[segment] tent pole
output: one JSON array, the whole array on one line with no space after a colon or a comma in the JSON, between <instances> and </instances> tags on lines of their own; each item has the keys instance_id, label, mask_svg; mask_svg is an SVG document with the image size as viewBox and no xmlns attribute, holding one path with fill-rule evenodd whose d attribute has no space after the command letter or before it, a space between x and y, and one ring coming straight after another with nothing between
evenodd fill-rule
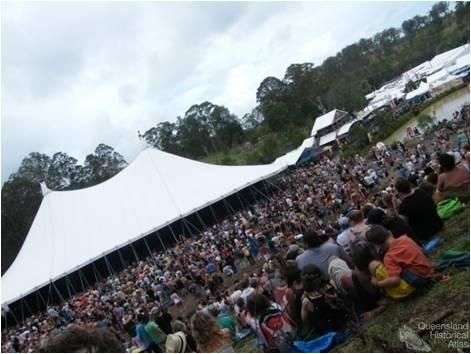
<instances>
[{"instance_id":1,"label":"tent pole","mask_svg":"<svg viewBox=\"0 0 471 354\"><path fill-rule=\"evenodd\" d=\"M244 201L245 201L248 206L246 207L250 207L250 199L248 202L246 198L245 199L242 193L239 193L240 198Z\"/></svg>"},{"instance_id":2,"label":"tent pole","mask_svg":"<svg viewBox=\"0 0 471 354\"><path fill-rule=\"evenodd\" d=\"M191 223L185 218L184 219L183 218L184 224L189 232L191 238L192 237L194 236L193 232L189 226L192 226L190 225Z\"/></svg>"},{"instance_id":3,"label":"tent pole","mask_svg":"<svg viewBox=\"0 0 471 354\"><path fill-rule=\"evenodd\" d=\"M49 299L51 299L51 303L53 302L52 293L52 281L50 281L49 286L48 293L47 306L49 306Z\"/></svg>"},{"instance_id":4,"label":"tent pole","mask_svg":"<svg viewBox=\"0 0 471 354\"><path fill-rule=\"evenodd\" d=\"M13 308L10 312L12 315L14 319L17 326L18 326L20 325L18 320L13 310Z\"/></svg>"},{"instance_id":5,"label":"tent pole","mask_svg":"<svg viewBox=\"0 0 471 354\"><path fill-rule=\"evenodd\" d=\"M71 288L73 293L75 294L77 293L73 285L68 276L66 276L66 280L69 284Z\"/></svg>"},{"instance_id":6,"label":"tent pole","mask_svg":"<svg viewBox=\"0 0 471 354\"><path fill-rule=\"evenodd\" d=\"M179 238L182 243L186 237L185 227L186 225L183 217L182 219L180 219L181 228L182 230L180 234L179 233Z\"/></svg>"},{"instance_id":7,"label":"tent pole","mask_svg":"<svg viewBox=\"0 0 471 354\"><path fill-rule=\"evenodd\" d=\"M30 314L30 317L33 313L29 305L27 300L26 299L25 297L25 303L28 310Z\"/></svg>"},{"instance_id":8,"label":"tent pole","mask_svg":"<svg viewBox=\"0 0 471 354\"><path fill-rule=\"evenodd\" d=\"M53 286L59 296L61 302L64 302L65 301L62 295L54 283L52 283Z\"/></svg>"},{"instance_id":9,"label":"tent pole","mask_svg":"<svg viewBox=\"0 0 471 354\"><path fill-rule=\"evenodd\" d=\"M41 309L41 305L40 300L38 294L38 290L35 295L36 295L36 300L38 311L42 310Z\"/></svg>"},{"instance_id":10,"label":"tent pole","mask_svg":"<svg viewBox=\"0 0 471 354\"><path fill-rule=\"evenodd\" d=\"M164 244L158 231L156 231L157 237L159 240L163 248L163 250L166 250L165 244Z\"/></svg>"},{"instance_id":11,"label":"tent pole","mask_svg":"<svg viewBox=\"0 0 471 354\"><path fill-rule=\"evenodd\" d=\"M236 191L236 195L238 200L240 204L242 209L245 209L245 207L243 203L242 202L241 198L238 191L237 193Z\"/></svg>"},{"instance_id":12,"label":"tent pole","mask_svg":"<svg viewBox=\"0 0 471 354\"><path fill-rule=\"evenodd\" d=\"M86 287L85 289L84 287L84 290L89 287L89 285L88 281L81 271L79 268L79 274L81 281L83 276L83 280L85 281Z\"/></svg>"},{"instance_id":13,"label":"tent pole","mask_svg":"<svg viewBox=\"0 0 471 354\"><path fill-rule=\"evenodd\" d=\"M251 187L263 197L269 201L271 200L267 195L262 192L257 188L253 185Z\"/></svg>"},{"instance_id":14,"label":"tent pole","mask_svg":"<svg viewBox=\"0 0 471 354\"><path fill-rule=\"evenodd\" d=\"M45 306L47 307L47 304L42 295L40 292L39 288L38 291L36 293L39 297L44 305Z\"/></svg>"},{"instance_id":15,"label":"tent pole","mask_svg":"<svg viewBox=\"0 0 471 354\"><path fill-rule=\"evenodd\" d=\"M144 242L150 257L152 257L152 252L150 248L148 243L145 238L143 238Z\"/></svg>"},{"instance_id":16,"label":"tent pole","mask_svg":"<svg viewBox=\"0 0 471 354\"><path fill-rule=\"evenodd\" d=\"M67 276L66 279L65 283L66 281L66 286L69 297L70 298L72 297L71 290L70 292L69 284L67 280Z\"/></svg>"},{"instance_id":17,"label":"tent pole","mask_svg":"<svg viewBox=\"0 0 471 354\"><path fill-rule=\"evenodd\" d=\"M130 246L132 250L134 255L137 262L138 264L139 262L139 258L135 249L132 243L131 242Z\"/></svg>"},{"instance_id":18,"label":"tent pole","mask_svg":"<svg viewBox=\"0 0 471 354\"><path fill-rule=\"evenodd\" d=\"M226 204L229 211L229 214L232 215L236 214L236 212L232 207L228 201L227 202L225 198L224 200L225 205Z\"/></svg>"},{"instance_id":19,"label":"tent pole","mask_svg":"<svg viewBox=\"0 0 471 354\"><path fill-rule=\"evenodd\" d=\"M23 301L23 297L20 301L21 312L22 324L24 324L24 312Z\"/></svg>"},{"instance_id":20,"label":"tent pole","mask_svg":"<svg viewBox=\"0 0 471 354\"><path fill-rule=\"evenodd\" d=\"M228 206L228 205L225 199L223 199L224 206L225 206L228 213L228 215L232 215L232 213Z\"/></svg>"},{"instance_id":21,"label":"tent pole","mask_svg":"<svg viewBox=\"0 0 471 354\"><path fill-rule=\"evenodd\" d=\"M250 195L251 193L253 199L253 203L255 203L257 200L256 195L254 194L252 189L250 185L248 188L250 192Z\"/></svg>"},{"instance_id":22,"label":"tent pole","mask_svg":"<svg viewBox=\"0 0 471 354\"><path fill-rule=\"evenodd\" d=\"M105 262L105 263L107 267L110 277L114 274L114 272L111 267L110 263L106 255L104 256Z\"/></svg>"},{"instance_id":23,"label":"tent pole","mask_svg":"<svg viewBox=\"0 0 471 354\"><path fill-rule=\"evenodd\" d=\"M121 262L123 266L123 271L126 267L126 263L123 256L122 255L119 249L116 251L118 251L119 257Z\"/></svg>"},{"instance_id":24,"label":"tent pole","mask_svg":"<svg viewBox=\"0 0 471 354\"><path fill-rule=\"evenodd\" d=\"M172 234L173 238L174 238L176 243L178 243L178 240L172 227L170 223L169 225L169 228Z\"/></svg>"},{"instance_id":25,"label":"tent pole","mask_svg":"<svg viewBox=\"0 0 471 354\"><path fill-rule=\"evenodd\" d=\"M216 216L216 215L212 207L212 205L209 205L209 207L214 218L216 222L216 223L220 223L220 222Z\"/></svg>"},{"instance_id":26,"label":"tent pole","mask_svg":"<svg viewBox=\"0 0 471 354\"><path fill-rule=\"evenodd\" d=\"M203 232L200 230L192 223L187 219L186 218L184 219L188 224L189 225L196 231L196 232L200 234L201 233ZM190 231L191 233L191 230Z\"/></svg>"},{"instance_id":27,"label":"tent pole","mask_svg":"<svg viewBox=\"0 0 471 354\"><path fill-rule=\"evenodd\" d=\"M284 191L279 187L275 184L271 182L268 180L267 179L267 183L268 183L273 186L281 192L283 193Z\"/></svg>"},{"instance_id":28,"label":"tent pole","mask_svg":"<svg viewBox=\"0 0 471 354\"><path fill-rule=\"evenodd\" d=\"M265 180L262 180L262 183L265 191L267 195L271 198L273 197L273 193L272 193L271 197L267 187L267 182L266 184Z\"/></svg>"},{"instance_id":29,"label":"tent pole","mask_svg":"<svg viewBox=\"0 0 471 354\"><path fill-rule=\"evenodd\" d=\"M98 272L94 263L92 263L92 269L96 279L97 284L99 281L100 283L101 277L101 275L99 278L98 273Z\"/></svg>"},{"instance_id":30,"label":"tent pole","mask_svg":"<svg viewBox=\"0 0 471 354\"><path fill-rule=\"evenodd\" d=\"M199 214L197 210L196 214L199 221L206 231L207 227L208 228L207 226Z\"/></svg>"}]
</instances>

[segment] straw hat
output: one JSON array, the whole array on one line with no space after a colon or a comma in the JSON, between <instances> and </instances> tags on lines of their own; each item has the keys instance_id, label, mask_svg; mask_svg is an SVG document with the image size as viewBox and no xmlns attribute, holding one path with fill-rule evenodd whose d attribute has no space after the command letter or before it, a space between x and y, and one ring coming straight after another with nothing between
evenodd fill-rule
<instances>
[{"instance_id":1,"label":"straw hat","mask_svg":"<svg viewBox=\"0 0 471 354\"><path fill-rule=\"evenodd\" d=\"M165 344L166 352L171 353L184 353L186 348L187 341L186 340L186 335L182 332L181 331L174 333L167 336L166 342Z\"/></svg>"}]
</instances>

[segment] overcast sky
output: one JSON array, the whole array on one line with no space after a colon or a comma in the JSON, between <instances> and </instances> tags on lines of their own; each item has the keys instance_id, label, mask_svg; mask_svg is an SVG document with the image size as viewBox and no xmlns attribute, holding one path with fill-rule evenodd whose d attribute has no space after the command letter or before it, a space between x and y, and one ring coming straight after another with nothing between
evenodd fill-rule
<instances>
[{"instance_id":1,"label":"overcast sky","mask_svg":"<svg viewBox=\"0 0 471 354\"><path fill-rule=\"evenodd\" d=\"M80 161L100 143L111 145L131 162L142 147L137 138L137 130L143 132L162 121L173 121L193 104L209 101L225 106L241 117L255 106L255 96L258 85L267 76L283 77L286 68L292 63L312 62L317 65L349 44L392 26L399 27L403 21L417 14L424 14L433 6L431 2L318 3L282 2L243 3L195 2L168 3L164 2L50 2L2 3L1 20L1 61L2 182L17 169L22 159L29 153L35 151L50 154L62 150Z\"/></svg>"}]
</instances>

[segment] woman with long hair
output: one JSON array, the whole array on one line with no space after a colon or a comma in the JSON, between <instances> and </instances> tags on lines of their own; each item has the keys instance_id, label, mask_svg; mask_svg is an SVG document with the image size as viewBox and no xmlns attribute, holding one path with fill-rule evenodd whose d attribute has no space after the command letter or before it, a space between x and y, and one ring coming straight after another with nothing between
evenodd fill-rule
<instances>
[{"instance_id":1,"label":"woman with long hair","mask_svg":"<svg viewBox=\"0 0 471 354\"><path fill-rule=\"evenodd\" d=\"M309 327L316 335L321 335L331 331L338 331L345 328L347 321L347 315L341 299L337 295L334 288L330 285L328 277L315 265L308 265L303 268L301 276L304 288L304 292L302 300L301 317L304 325Z\"/></svg>"},{"instance_id":2,"label":"woman with long hair","mask_svg":"<svg viewBox=\"0 0 471 354\"><path fill-rule=\"evenodd\" d=\"M191 319L191 333L197 345L198 352L234 352L234 348L233 348L229 330L220 328L213 317L202 312L196 312Z\"/></svg>"}]
</instances>

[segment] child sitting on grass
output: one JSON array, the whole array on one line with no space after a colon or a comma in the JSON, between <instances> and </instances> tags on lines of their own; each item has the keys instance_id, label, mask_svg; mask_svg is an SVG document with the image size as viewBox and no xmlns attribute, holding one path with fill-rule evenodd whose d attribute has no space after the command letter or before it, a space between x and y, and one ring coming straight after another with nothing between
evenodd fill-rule
<instances>
[{"instance_id":1,"label":"child sitting on grass","mask_svg":"<svg viewBox=\"0 0 471 354\"><path fill-rule=\"evenodd\" d=\"M409 237L405 235L395 238L390 231L379 225L374 225L367 231L366 236L367 240L372 243L383 248L385 252L383 263L376 261L371 262L369 268L373 276L372 281L374 285L385 289L387 294L394 299L403 298L411 294L415 289L424 287L431 283L434 270L431 262L423 253L420 247Z\"/></svg>"}]
</instances>

